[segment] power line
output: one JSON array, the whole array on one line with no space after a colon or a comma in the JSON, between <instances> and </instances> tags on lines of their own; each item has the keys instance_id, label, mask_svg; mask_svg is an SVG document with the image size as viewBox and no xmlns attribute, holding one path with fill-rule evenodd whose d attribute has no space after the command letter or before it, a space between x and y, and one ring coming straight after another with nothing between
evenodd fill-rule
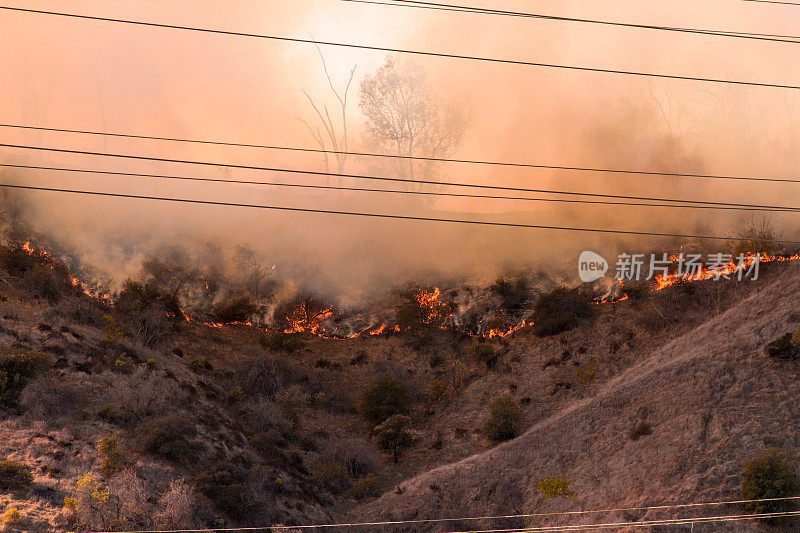
<instances>
[{"instance_id":1,"label":"power line","mask_svg":"<svg viewBox=\"0 0 800 533\"><path fill-rule=\"evenodd\" d=\"M162 201L181 203L233 207L240 207L282 211L340 215L416 221L441 222L476 225L533 229L560 230L578 232L678 238L747 241L753 240L747 237L721 236L634 231L628 230L612 230L600 228L588 228L530 224L462 219L453 219L433 217L333 210L229 202L129 194L95 191L8 184L0 184L0 187L15 189L45 191L99 196ZM772 239L759 239L764 242L772 242L782 244L800 245L800 241L796 241Z\"/></svg>"},{"instance_id":2,"label":"power line","mask_svg":"<svg viewBox=\"0 0 800 533\"><path fill-rule=\"evenodd\" d=\"M677 80L773 88L791 89L795 90L800 89L798 85L713 78L655 73L548 63L502 58L497 58L449 53L346 43L253 33L160 23L113 18L6 6L0 6L1 10L66 17L68 18L127 24L157 28L182 30L230 36L267 39L286 42L310 44L324 46L366 50L463 60L470 60L491 63L580 71Z\"/></svg>"},{"instance_id":3,"label":"power line","mask_svg":"<svg viewBox=\"0 0 800 533\"><path fill-rule=\"evenodd\" d=\"M305 170L277 167L268 167L166 158L125 154L43 147L38 146L9 144L0 143L0 147L6 147L74 154L171 163L233 168L264 171L282 172L294 174L317 175L404 183L456 187L460 187L534 193L555 194L573 196L610 198L619 199L670 202L705 205L719 205L770 209L782 211L800 209L800 207L766 205L664 198L567 191L480 184L473 184L462 182L442 182L431 180L424 180L368 175Z\"/></svg>"},{"instance_id":4,"label":"power line","mask_svg":"<svg viewBox=\"0 0 800 533\"><path fill-rule=\"evenodd\" d=\"M229 184L239 184L269 186L292 188L381 193L432 196L503 200L608 205L647 207L735 210L742 211L795 212L800 211L800 207L780 206L748 207L735 204L719 205L701 205L665 204L641 202L617 202L597 200L580 200L557 198L539 198L515 196L502 196L426 191L394 190L338 186L286 183L274 183L251 180L245 180L198 177L179 175L149 174L128 172L70 168L0 163L0 167L36 170L83 173L107 175L210 182Z\"/></svg>"},{"instance_id":5,"label":"power line","mask_svg":"<svg viewBox=\"0 0 800 533\"><path fill-rule=\"evenodd\" d=\"M412 0L342 0L346 2L375 5L411 8L477 14L539 19L544 20L585 23L610 26L677 32L705 35L759 40L800 44L800 36L719 30L630 23L539 14L535 13L492 9L483 7Z\"/></svg>"},{"instance_id":6,"label":"power line","mask_svg":"<svg viewBox=\"0 0 800 533\"><path fill-rule=\"evenodd\" d=\"M357 156L436 162L522 168L546 169L551 170L646 175L661 177L682 177L704 179L759 181L787 183L800 183L800 179L784 178L771 178L744 176L669 172L575 166L464 159L460 159L365 152L342 151L336 150L243 143L158 136L139 135L114 132L110 133L76 129L55 128L13 124L0 124L0 127L4 127L42 131L95 135L111 137L191 143L197 144L264 149L329 154L343 154Z\"/></svg>"},{"instance_id":7,"label":"power line","mask_svg":"<svg viewBox=\"0 0 800 533\"><path fill-rule=\"evenodd\" d=\"M800 6L800 3L796 3L792 2L777 0L743 0L741 1L752 2L761 3L776 4L794 6Z\"/></svg>"},{"instance_id":8,"label":"power line","mask_svg":"<svg viewBox=\"0 0 800 533\"><path fill-rule=\"evenodd\" d=\"M387 521L318 524L310 525L272 526L253 526L237 528L214 528L215 531L243 531L264 530L272 528L283 529L303 529L337 527L383 526L434 523L457 521L470 521L493 520L579 515L632 511L642 511L717 506L767 502L798 500L800 496L714 502L696 502L679 504L602 509L574 511L559 511L547 513L539 513L459 517L455 517L435 519L422 519ZM121 532L115 533L193 533L206 532L208 529L182 529L180 530L144 530ZM722 515L723 518L746 517L751 518L758 515ZM767 515L780 515L798 512L792 511L765 513ZM697 517L672 520L699 520L712 517ZM89 533L112 533L95 531ZM551 526L555 527L568 527L566 526Z\"/></svg>"}]
</instances>

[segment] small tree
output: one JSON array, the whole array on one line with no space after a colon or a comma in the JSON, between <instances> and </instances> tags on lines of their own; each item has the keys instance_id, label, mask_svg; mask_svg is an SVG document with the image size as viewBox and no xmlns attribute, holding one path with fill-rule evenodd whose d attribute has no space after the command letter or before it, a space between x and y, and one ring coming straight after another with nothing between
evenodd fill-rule
<instances>
[{"instance_id":1,"label":"small tree","mask_svg":"<svg viewBox=\"0 0 800 533\"><path fill-rule=\"evenodd\" d=\"M411 418L405 415L397 414L388 418L381 424L375 428L377 438L379 446L386 452L391 454L395 463L397 463L400 454L414 445L414 440L409 430L411 423Z\"/></svg>"},{"instance_id":2,"label":"small tree","mask_svg":"<svg viewBox=\"0 0 800 533\"><path fill-rule=\"evenodd\" d=\"M102 458L102 463L100 469L101 473L107 478L122 470L123 453L122 454L117 436L112 433L108 433L101 438L97 448L97 452Z\"/></svg>"},{"instance_id":3,"label":"small tree","mask_svg":"<svg viewBox=\"0 0 800 533\"><path fill-rule=\"evenodd\" d=\"M388 418L395 414L407 415L410 411L410 401L406 385L398 379L385 375L364 391L361 397L359 408L361 415L368 421L376 425L381 423Z\"/></svg>"},{"instance_id":4,"label":"small tree","mask_svg":"<svg viewBox=\"0 0 800 533\"><path fill-rule=\"evenodd\" d=\"M800 476L798 476L798 457L793 453L775 448L769 448L759 455L749 460L744 463L741 491L743 499L750 500L758 500L780 498L786 498L800 495ZM756 513L785 512L795 510L795 500L775 500L746 503L748 511Z\"/></svg>"},{"instance_id":5,"label":"small tree","mask_svg":"<svg viewBox=\"0 0 800 533\"><path fill-rule=\"evenodd\" d=\"M517 436L520 432L522 416L520 409L515 400L511 397L507 395L493 399L490 405L490 415L484 425L484 432L489 439L496 441L502 441L511 439Z\"/></svg>"}]
</instances>

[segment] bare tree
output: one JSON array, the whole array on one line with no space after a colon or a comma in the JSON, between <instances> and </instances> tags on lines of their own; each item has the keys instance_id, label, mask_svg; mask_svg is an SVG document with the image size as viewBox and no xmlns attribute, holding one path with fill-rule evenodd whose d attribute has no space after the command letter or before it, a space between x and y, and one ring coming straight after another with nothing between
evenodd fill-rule
<instances>
[{"instance_id":1,"label":"bare tree","mask_svg":"<svg viewBox=\"0 0 800 533\"><path fill-rule=\"evenodd\" d=\"M329 86L339 105L339 125L333 120L327 104L317 104L307 91L303 91L316 116L317 126L304 119L300 119L308 129L318 146L323 150L332 150L336 163L336 172L341 173L344 169L348 154L349 148L347 117L348 94L357 66L354 65L349 74L347 82L342 90L337 90L334 84L325 59L321 49L317 46L317 50L321 59L323 70ZM324 158L326 172L330 171L329 153L325 151ZM339 177L339 185L343 185L343 178Z\"/></svg>"},{"instance_id":2,"label":"bare tree","mask_svg":"<svg viewBox=\"0 0 800 533\"><path fill-rule=\"evenodd\" d=\"M373 75L365 77L361 84L361 96L359 106L367 121L367 143L382 152L403 156L393 161L394 172L399 176L407 178L416 177L432 178L437 167L434 161L412 159L416 157L431 158L440 158L452 155L460 143L469 121L462 107L436 98L429 89L424 71L414 62L401 62L390 56Z\"/></svg>"}]
</instances>

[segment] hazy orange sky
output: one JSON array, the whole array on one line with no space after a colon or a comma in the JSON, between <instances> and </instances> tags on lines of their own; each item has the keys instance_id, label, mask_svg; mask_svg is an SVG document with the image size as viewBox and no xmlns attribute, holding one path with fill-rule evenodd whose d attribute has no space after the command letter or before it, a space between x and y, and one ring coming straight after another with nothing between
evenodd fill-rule
<instances>
[{"instance_id":1,"label":"hazy orange sky","mask_svg":"<svg viewBox=\"0 0 800 533\"><path fill-rule=\"evenodd\" d=\"M331 102L316 50L309 45L0 11L0 122L295 146L314 146L300 119L314 118L302 92ZM796 133L800 121L800 91L742 87L417 57L436 93L471 110L472 122L456 157L626 168L682 167L712 173L770 176L798 176ZM595 67L800 85L800 45L525 19L367 5L331 0L207 2L14 1L13 6L284 36ZM224 239L244 239L287 253L300 249L323 264L352 246L364 253L363 266L381 269L388 262L404 276L420 268L437 268L427 259L397 267L411 243L386 245L404 231L434 247L447 243L447 260L467 272L475 262L494 265L517 255L520 236L531 242L531 258L567 237L564 233L438 229L438 241L428 225L386 221L359 222L322 216L156 207L134 201L112 202L42 193L36 196L42 214L58 231L89 247L99 217L105 231L134 232L134 221L175 219L177 227L201 222ZM797 33L800 8L729 0L655 2L653 1L470 1L470 5L629 22L768 33ZM800 204L795 185L725 183L456 166L440 171L451 180L716 200ZM536 224L577 222L583 225L651 231L691 231L733 219L730 214L637 210L582 210L576 215L550 206L519 202L447 200L436 204L442 210L488 213L523 212L525 221ZM278 152L26 132L0 127L0 142L31 144L258 165L321 169L321 158ZM156 183L132 178L16 173L14 179L52 186L89 187L114 191L324 207L337 205L326 195L287 196L273 189L255 192L251 189ZM271 179L263 174L140 162L136 163L0 149L0 158L97 168ZM351 146L359 148L358 82L386 61L382 52L324 47L334 80L342 84L353 65L357 65L350 106ZM381 211L383 198L376 194L355 199L366 210ZM347 170L362 171L357 160Z\"/></svg>"}]
</instances>

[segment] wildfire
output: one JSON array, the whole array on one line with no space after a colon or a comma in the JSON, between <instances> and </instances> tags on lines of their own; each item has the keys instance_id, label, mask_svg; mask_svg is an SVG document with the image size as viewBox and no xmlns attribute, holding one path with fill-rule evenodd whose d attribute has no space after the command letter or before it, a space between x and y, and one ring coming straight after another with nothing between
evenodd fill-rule
<instances>
[{"instance_id":1,"label":"wildfire","mask_svg":"<svg viewBox=\"0 0 800 533\"><path fill-rule=\"evenodd\" d=\"M306 332L316 334L321 330L322 326L321 322L332 317L334 313L333 308L329 307L317 313L313 313L308 307L307 302L301 302L289 315L285 317L288 324L283 331L285 333L301 333Z\"/></svg>"}]
</instances>

